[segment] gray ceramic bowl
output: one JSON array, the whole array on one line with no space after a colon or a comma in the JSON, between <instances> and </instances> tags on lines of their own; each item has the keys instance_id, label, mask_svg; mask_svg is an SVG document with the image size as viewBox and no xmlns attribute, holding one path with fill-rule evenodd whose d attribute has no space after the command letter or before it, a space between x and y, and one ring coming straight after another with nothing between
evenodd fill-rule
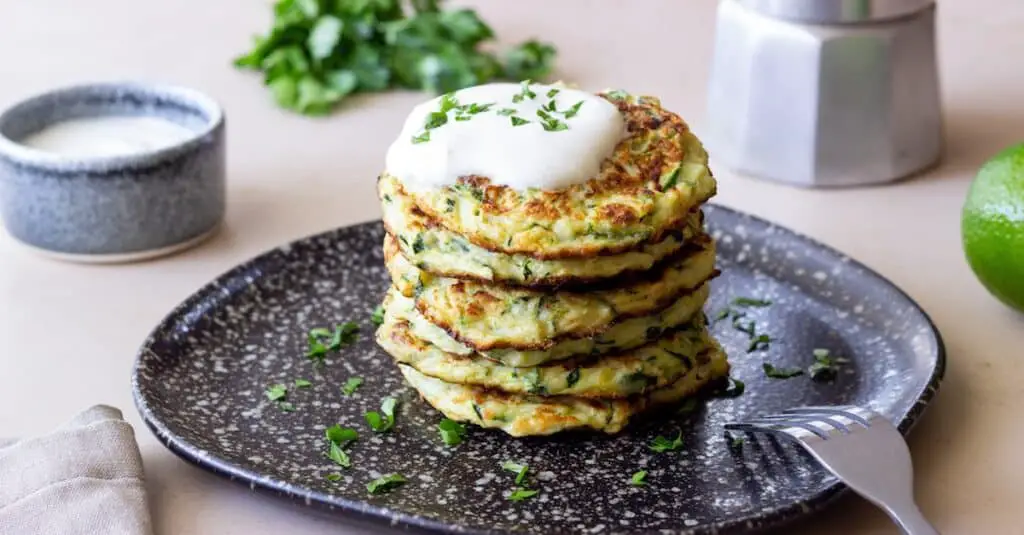
<instances>
[{"instance_id":1,"label":"gray ceramic bowl","mask_svg":"<svg viewBox=\"0 0 1024 535\"><path fill-rule=\"evenodd\" d=\"M222 109L211 98L191 89L133 83L105 83L60 89L24 100L0 114L0 214L9 233L22 243L55 256L80 261L107 262L128 261L164 255L195 245L215 232L223 218L225 207L225 121ZM166 148L120 156L78 157L45 152L18 143L50 125L66 120L109 115L149 115L169 120L193 132L191 136Z\"/></svg>"}]
</instances>

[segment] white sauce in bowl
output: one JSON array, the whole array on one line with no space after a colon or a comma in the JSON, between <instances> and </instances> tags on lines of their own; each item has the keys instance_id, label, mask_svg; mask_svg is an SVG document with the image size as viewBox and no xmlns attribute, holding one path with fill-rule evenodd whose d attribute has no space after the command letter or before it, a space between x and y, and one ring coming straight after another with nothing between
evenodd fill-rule
<instances>
[{"instance_id":1,"label":"white sauce in bowl","mask_svg":"<svg viewBox=\"0 0 1024 535\"><path fill-rule=\"evenodd\" d=\"M99 116L64 121L52 124L18 142L23 145L39 150L62 155L81 157L100 157L130 155L165 148L182 142L195 134L192 130L165 119L149 116Z\"/></svg>"},{"instance_id":2,"label":"white sauce in bowl","mask_svg":"<svg viewBox=\"0 0 1024 535\"><path fill-rule=\"evenodd\" d=\"M558 86L531 84L496 83L467 88L426 102L415 107L408 117L399 136L388 149L385 171L398 178L410 191L434 189L454 184L461 176L476 175L489 178L491 182L522 190L533 188L552 190L586 182L597 175L602 163L626 134L625 120L615 105L594 94Z\"/></svg>"}]
</instances>

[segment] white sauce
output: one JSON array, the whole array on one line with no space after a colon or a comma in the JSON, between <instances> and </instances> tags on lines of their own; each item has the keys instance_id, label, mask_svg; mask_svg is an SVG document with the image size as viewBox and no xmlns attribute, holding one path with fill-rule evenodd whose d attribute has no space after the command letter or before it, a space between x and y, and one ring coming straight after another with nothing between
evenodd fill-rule
<instances>
[{"instance_id":1,"label":"white sauce","mask_svg":"<svg viewBox=\"0 0 1024 535\"><path fill-rule=\"evenodd\" d=\"M80 157L98 157L128 155L164 148L180 142L195 134L187 128L162 118L147 116L102 116L76 119L56 123L23 139L19 143L39 150L64 155Z\"/></svg>"},{"instance_id":2,"label":"white sauce","mask_svg":"<svg viewBox=\"0 0 1024 535\"><path fill-rule=\"evenodd\" d=\"M388 149L385 169L411 190L435 189L456 183L459 177L473 175L489 178L492 183L505 185L520 190L531 188L553 190L588 181L597 175L601 165L626 134L625 120L615 105L593 94L563 87L534 84L527 86L537 96L514 102L513 97L524 92L521 84L502 83L477 86L454 92L459 105L495 103L486 111L468 115L470 120L456 121L457 110L448 111L446 124L425 131L425 125L431 113L441 111L442 96L415 107L408 117L399 136ZM566 128L556 131L545 130L544 121L537 113L538 109L543 111ZM565 112L581 102L577 114L566 119ZM513 126L512 117L530 120L527 124ZM429 132L429 140L416 143L413 138ZM515 109L513 116L501 115L501 110ZM557 111L543 110L553 100ZM552 98L547 95L551 90L558 90Z\"/></svg>"}]
</instances>

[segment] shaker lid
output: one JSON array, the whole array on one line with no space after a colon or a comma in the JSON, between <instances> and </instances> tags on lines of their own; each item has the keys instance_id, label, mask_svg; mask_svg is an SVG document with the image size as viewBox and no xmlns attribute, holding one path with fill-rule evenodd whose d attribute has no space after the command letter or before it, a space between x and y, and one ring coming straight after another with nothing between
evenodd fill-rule
<instances>
[{"instance_id":1,"label":"shaker lid","mask_svg":"<svg viewBox=\"0 0 1024 535\"><path fill-rule=\"evenodd\" d=\"M830 24L880 21L910 15L933 5L935 0L734 0L739 4L770 17L814 24Z\"/></svg>"}]
</instances>

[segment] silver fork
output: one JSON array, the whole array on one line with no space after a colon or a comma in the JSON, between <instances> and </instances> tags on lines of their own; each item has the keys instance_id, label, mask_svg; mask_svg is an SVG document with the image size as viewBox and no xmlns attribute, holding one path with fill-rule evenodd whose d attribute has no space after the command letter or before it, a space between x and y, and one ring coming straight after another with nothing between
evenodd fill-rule
<instances>
[{"instance_id":1,"label":"silver fork","mask_svg":"<svg viewBox=\"0 0 1024 535\"><path fill-rule=\"evenodd\" d=\"M883 509L906 535L938 535L938 531L925 519L914 501L912 487L913 479L911 457L901 434L888 420L872 411L852 406L808 407L785 410L782 414L766 416L746 421L726 424L727 430L762 433L797 441L826 468L858 494Z\"/></svg>"}]
</instances>

